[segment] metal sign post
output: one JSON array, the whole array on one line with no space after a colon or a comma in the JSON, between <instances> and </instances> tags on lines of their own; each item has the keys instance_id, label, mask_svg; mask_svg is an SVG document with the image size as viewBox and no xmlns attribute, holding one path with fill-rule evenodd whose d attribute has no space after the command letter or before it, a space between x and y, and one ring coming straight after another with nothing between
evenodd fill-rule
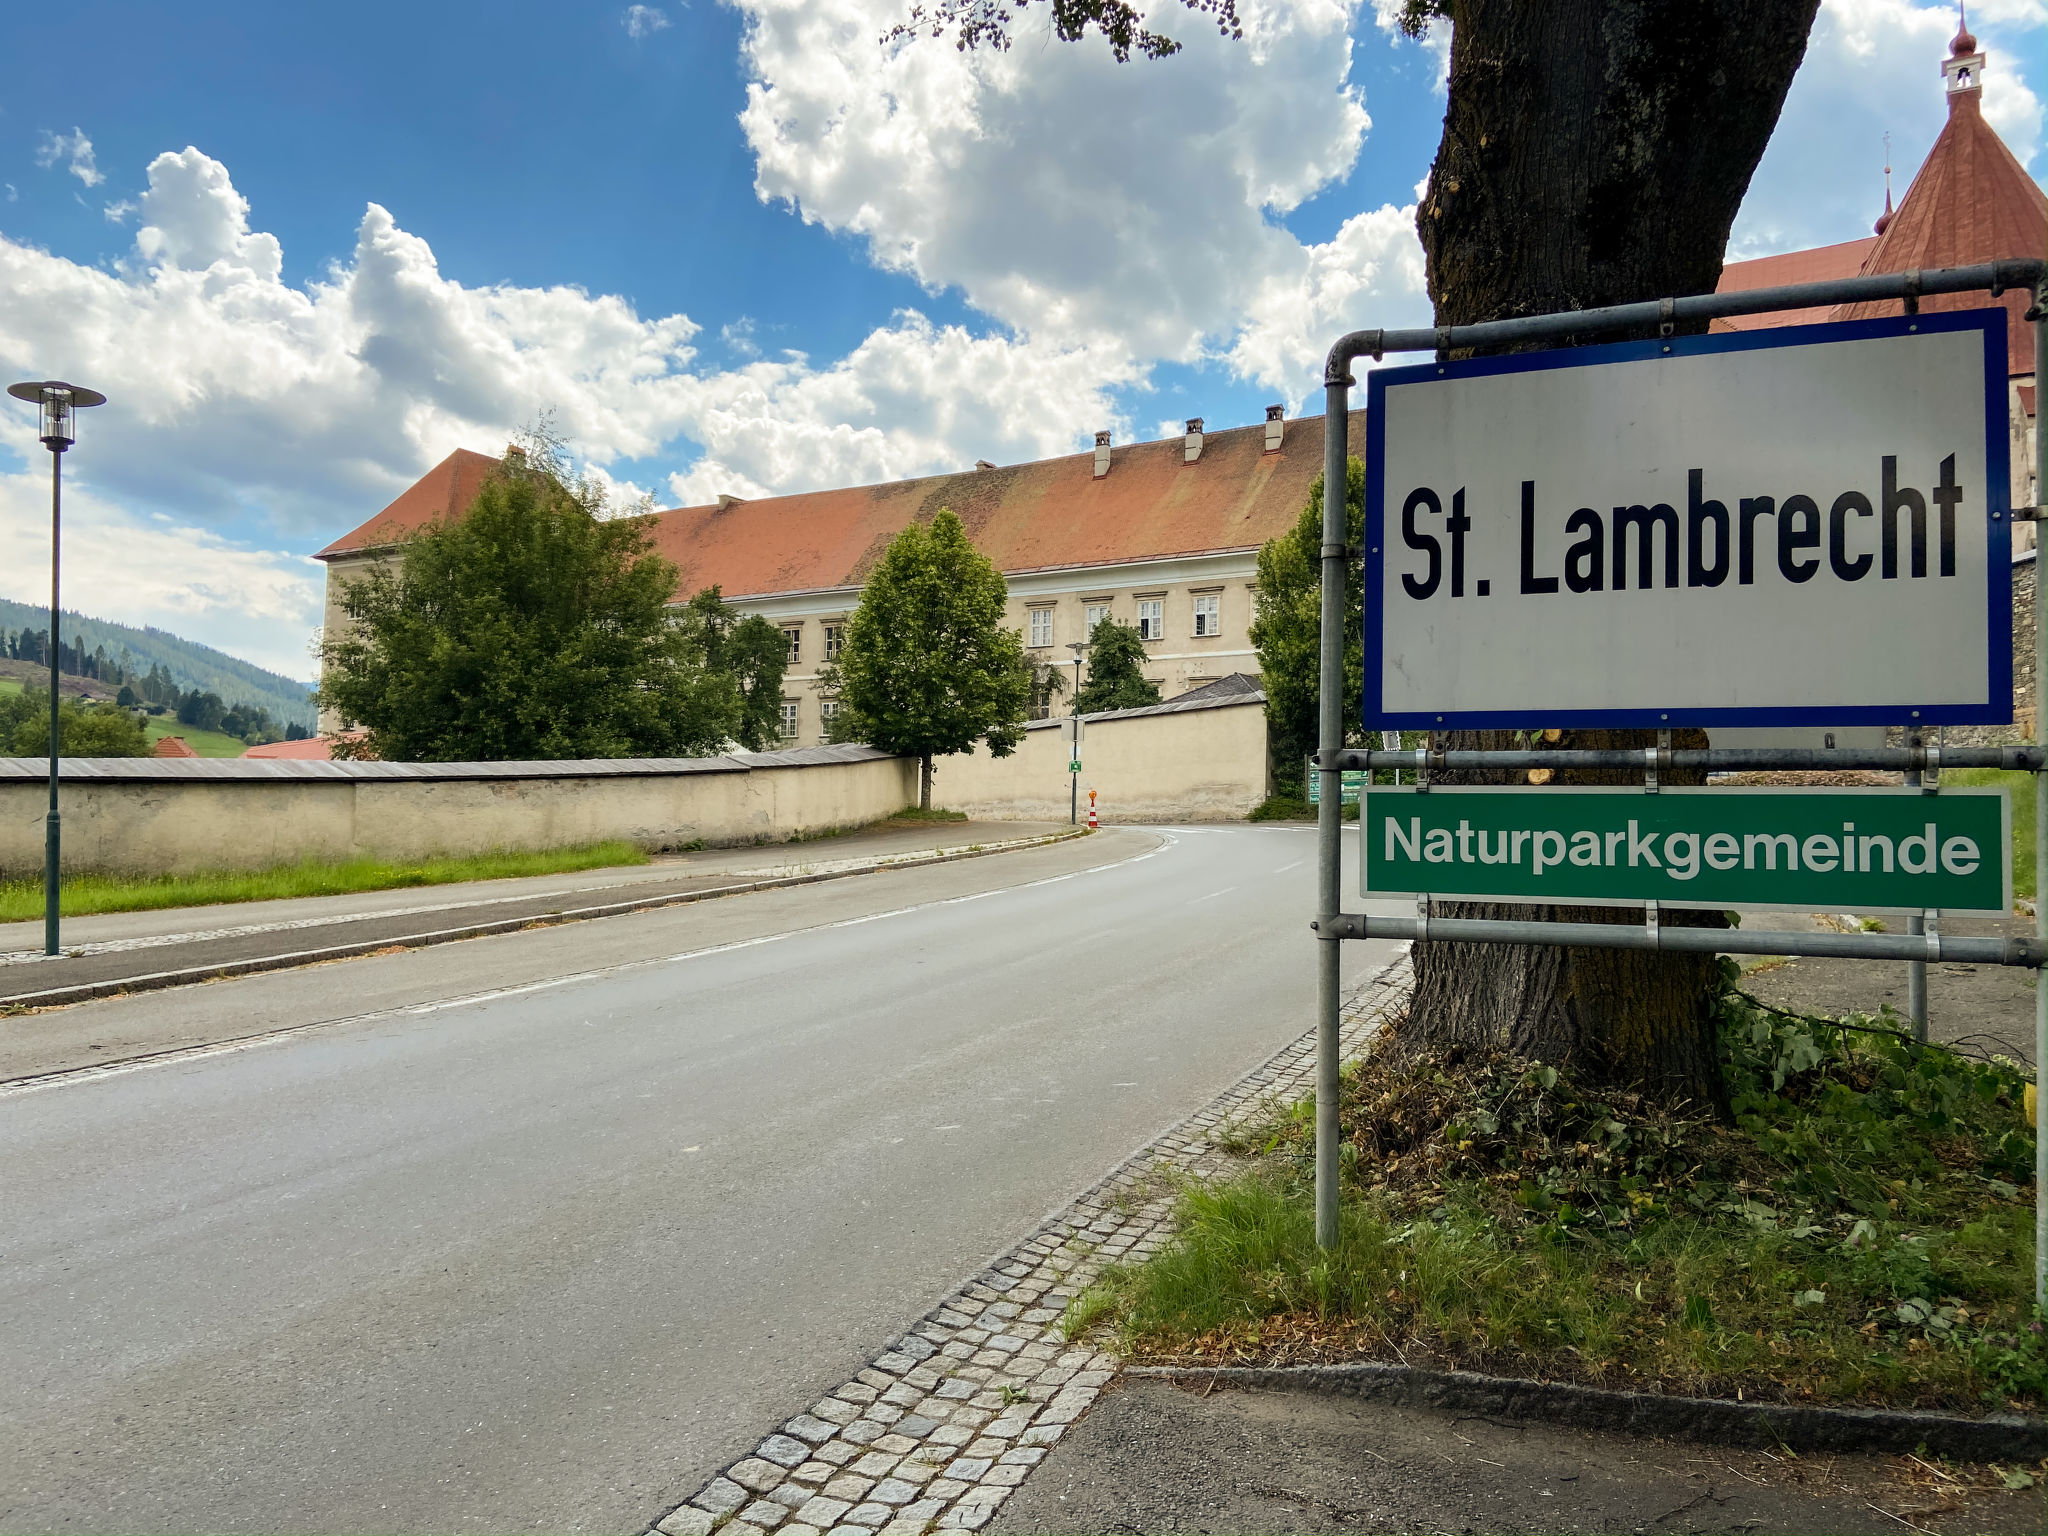
<instances>
[{"instance_id":1,"label":"metal sign post","mask_svg":"<svg viewBox=\"0 0 2048 1536\"><path fill-rule=\"evenodd\" d=\"M1351 937L1921 960L1949 957L2039 968L2048 949L2048 835L2036 840L2036 936L2005 940L1906 934L1765 933L1661 926L1660 905L1751 900L1759 862L1775 855L1787 900L1855 888L1861 906L2006 908L2010 840L2002 797L1927 793L1734 795L1725 790L1646 793L1667 770L2000 767L2034 772L2037 826L2048 827L2048 705L2036 698L2035 747L1673 750L1672 726L1922 725L2010 720L2010 523L2042 514L2009 507L2003 309L1921 314L1922 295L2031 290L2037 375L2048 365L2043 263L2034 259L1680 298L1431 330L1352 332L1326 361L1325 486L1346 481L1352 360L1398 352L1435 353L1435 363L1372 375L1366 549L1346 550L1342 498L1325 495L1321 554L1316 1235L1324 1247L1338 1241L1339 943ZM1416 789L1369 795L1359 818L1366 865L1405 869L1396 888L1498 899L1642 903L1643 925L1367 917L1341 911L1341 772L1414 767ZM1427 730L1585 726L1658 728L1660 746L1639 751L1403 752L1345 748L1341 715L1344 561L1363 556L1367 610L1365 727ZM1431 769L1640 770L1644 791L1430 789ZM1677 327L1724 316L1898 299L1896 319L1727 335L1676 335ZM1861 636L1895 626L1900 602L1930 614L1927 649L1872 665ZM2036 1135L2036 1305L2048 1305L2048 1135ZM2036 690L2048 679L2048 590L2036 561ZM1658 339L1540 353L1507 350L1586 336L1656 333ZM2036 1070L2048 1063L2048 987L2037 989ZM1700 665L1732 644L1735 665ZM2048 465L2038 414L2035 464Z\"/></svg>"}]
</instances>

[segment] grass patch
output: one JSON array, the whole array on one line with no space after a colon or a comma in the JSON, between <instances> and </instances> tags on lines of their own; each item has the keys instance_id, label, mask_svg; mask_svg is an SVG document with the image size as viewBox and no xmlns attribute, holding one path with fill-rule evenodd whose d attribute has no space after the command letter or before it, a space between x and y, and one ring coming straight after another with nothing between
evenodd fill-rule
<instances>
[{"instance_id":1,"label":"grass patch","mask_svg":"<svg viewBox=\"0 0 2048 1536\"><path fill-rule=\"evenodd\" d=\"M221 871L141 879L84 874L65 877L59 897L64 915L81 915L290 898L569 872L594 868L646 864L649 856L631 842L609 841L580 847L526 852L508 851L398 863L364 859L339 862L308 861L253 871ZM25 879L0 880L0 922L31 920L44 912L41 876Z\"/></svg>"},{"instance_id":2,"label":"grass patch","mask_svg":"<svg viewBox=\"0 0 2048 1536\"><path fill-rule=\"evenodd\" d=\"M1317 818L1317 809L1299 796L1283 793L1270 796L1247 814L1246 819L1253 822L1276 821L1303 821L1314 822ZM1357 821L1358 809L1356 803L1347 803L1342 808L1344 821Z\"/></svg>"},{"instance_id":3,"label":"grass patch","mask_svg":"<svg viewBox=\"0 0 2048 1536\"><path fill-rule=\"evenodd\" d=\"M146 737L152 748L159 739L168 736L177 736L183 739L198 756L205 758L239 758L247 749L247 743L240 739L218 732L182 725L173 716L148 717L144 723Z\"/></svg>"},{"instance_id":4,"label":"grass patch","mask_svg":"<svg viewBox=\"0 0 2048 1536\"><path fill-rule=\"evenodd\" d=\"M887 818L885 824L965 822L970 818L962 811L934 807L929 809L911 805Z\"/></svg>"},{"instance_id":5,"label":"grass patch","mask_svg":"<svg viewBox=\"0 0 2048 1536\"><path fill-rule=\"evenodd\" d=\"M2034 774L1986 768L1944 769L1940 777L1943 787L1977 787L2004 788L2009 792L2012 826L2013 891L2016 896L2032 897L2036 895L2035 882L2036 837Z\"/></svg>"},{"instance_id":6,"label":"grass patch","mask_svg":"<svg viewBox=\"0 0 2048 1536\"><path fill-rule=\"evenodd\" d=\"M1673 1116L1627 1093L1582 1091L1559 1070L1500 1054L1408 1053L1394 1040L1344 1079L1342 1242L1327 1254L1313 1243L1313 1107L1288 1105L1235 1134L1253 1167L1232 1181L1185 1194L1177 1242L1142 1266L1114 1270L1070 1312L1074 1327L1103 1327L1140 1358L1267 1363L1367 1358L1760 1400L2039 1410L2048 1392L2048 1352L2032 1304L2031 1132L2020 1111L2022 1073L1902 1040L1774 1013L1729 990L1719 1002L1723 1061L1735 1122Z\"/></svg>"}]
</instances>

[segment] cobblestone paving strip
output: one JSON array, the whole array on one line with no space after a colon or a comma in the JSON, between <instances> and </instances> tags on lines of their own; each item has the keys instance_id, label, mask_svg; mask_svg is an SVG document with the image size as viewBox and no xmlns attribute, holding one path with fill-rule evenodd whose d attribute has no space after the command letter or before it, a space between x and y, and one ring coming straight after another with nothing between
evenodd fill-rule
<instances>
[{"instance_id":1,"label":"cobblestone paving strip","mask_svg":"<svg viewBox=\"0 0 2048 1536\"><path fill-rule=\"evenodd\" d=\"M1065 1309L1108 1265L1147 1258L1169 1240L1178 1183L1223 1174L1235 1160L1215 1144L1222 1130L1266 1098L1295 1099L1314 1087L1315 1039L1311 1029L1198 1111L1146 1145L1014 1249L949 1296L849 1381L771 1434L652 1527L659 1536L748 1536L775 1531L780 1536L906 1536L979 1529L1092 1403L1118 1368L1113 1356L1066 1341L1060 1323ZM1345 1059L1354 1058L1413 988L1406 951L1356 990L1344 1008L1340 1036Z\"/></svg>"}]
</instances>

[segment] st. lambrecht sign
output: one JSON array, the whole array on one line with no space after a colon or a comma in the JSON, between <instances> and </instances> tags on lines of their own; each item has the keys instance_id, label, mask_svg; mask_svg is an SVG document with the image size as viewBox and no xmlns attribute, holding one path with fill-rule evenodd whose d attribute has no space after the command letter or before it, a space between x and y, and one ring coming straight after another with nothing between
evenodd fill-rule
<instances>
[{"instance_id":1,"label":"st. lambrecht sign","mask_svg":"<svg viewBox=\"0 0 2048 1536\"><path fill-rule=\"evenodd\" d=\"M2005 313L1995 308L1381 368L1369 374L1365 580L1367 614L1363 724L1369 728L1975 723L2011 719L2010 545Z\"/></svg>"},{"instance_id":2,"label":"st. lambrecht sign","mask_svg":"<svg viewBox=\"0 0 2048 1536\"><path fill-rule=\"evenodd\" d=\"M2003 790L1946 790L1937 795L1898 789L1785 790L1726 788L1666 790L1440 786L1424 791L1376 787L1365 798L1361 822L1361 889L1368 894L1619 905L1653 901L1680 906L1786 906L1808 911L1943 910L2005 913L2010 910L2010 811Z\"/></svg>"}]
</instances>

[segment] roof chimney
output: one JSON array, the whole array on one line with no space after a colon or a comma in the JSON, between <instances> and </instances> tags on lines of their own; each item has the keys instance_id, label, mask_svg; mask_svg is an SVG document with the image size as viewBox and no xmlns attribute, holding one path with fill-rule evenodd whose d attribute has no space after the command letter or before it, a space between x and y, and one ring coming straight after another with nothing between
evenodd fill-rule
<instances>
[{"instance_id":1,"label":"roof chimney","mask_svg":"<svg viewBox=\"0 0 2048 1536\"><path fill-rule=\"evenodd\" d=\"M974 466L975 470L980 471L992 470L998 467L994 463L985 459L977 459Z\"/></svg>"},{"instance_id":2,"label":"roof chimney","mask_svg":"<svg viewBox=\"0 0 2048 1536\"><path fill-rule=\"evenodd\" d=\"M729 493L721 493L717 499L717 507L721 512L729 510L734 507L743 504L743 499Z\"/></svg>"},{"instance_id":3,"label":"roof chimney","mask_svg":"<svg viewBox=\"0 0 2048 1536\"><path fill-rule=\"evenodd\" d=\"M1184 442L1184 463L1195 463L1199 458L1202 450L1204 430L1204 421L1202 417L1187 418Z\"/></svg>"},{"instance_id":4,"label":"roof chimney","mask_svg":"<svg viewBox=\"0 0 2048 1536\"><path fill-rule=\"evenodd\" d=\"M1265 408L1266 417L1264 447L1265 452L1276 452L1282 446L1284 431L1284 404L1273 404Z\"/></svg>"},{"instance_id":5,"label":"roof chimney","mask_svg":"<svg viewBox=\"0 0 2048 1536\"><path fill-rule=\"evenodd\" d=\"M1095 432L1094 461L1094 478L1104 478L1109 473L1111 458L1111 433L1108 429Z\"/></svg>"}]
</instances>

